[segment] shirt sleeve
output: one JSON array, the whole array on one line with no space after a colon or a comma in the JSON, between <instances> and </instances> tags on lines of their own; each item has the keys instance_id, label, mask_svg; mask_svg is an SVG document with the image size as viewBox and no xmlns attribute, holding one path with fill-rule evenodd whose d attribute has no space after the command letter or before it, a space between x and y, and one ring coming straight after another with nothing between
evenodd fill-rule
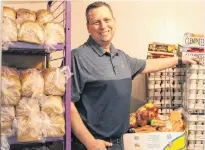
<instances>
[{"instance_id":1,"label":"shirt sleeve","mask_svg":"<svg viewBox=\"0 0 205 150\"><path fill-rule=\"evenodd\" d=\"M133 58L127 55L126 56L128 63L129 64L130 64L131 71L132 75L132 79L137 75L139 74L145 69L146 65L146 60L141 59Z\"/></svg>"},{"instance_id":2,"label":"shirt sleeve","mask_svg":"<svg viewBox=\"0 0 205 150\"><path fill-rule=\"evenodd\" d=\"M85 76L84 75L82 67L78 56L74 51L74 49L71 53L71 71L73 74L71 80L71 101L76 102L80 100L80 97L84 87L86 80Z\"/></svg>"}]
</instances>

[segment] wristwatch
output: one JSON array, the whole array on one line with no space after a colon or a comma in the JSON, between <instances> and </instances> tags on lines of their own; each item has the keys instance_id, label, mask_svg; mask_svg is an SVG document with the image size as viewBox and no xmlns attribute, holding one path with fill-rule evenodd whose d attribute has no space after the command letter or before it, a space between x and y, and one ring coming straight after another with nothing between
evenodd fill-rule
<instances>
[{"instance_id":1,"label":"wristwatch","mask_svg":"<svg viewBox=\"0 0 205 150\"><path fill-rule=\"evenodd\" d=\"M182 59L181 57L178 57L178 63L179 67L182 67L183 64Z\"/></svg>"}]
</instances>

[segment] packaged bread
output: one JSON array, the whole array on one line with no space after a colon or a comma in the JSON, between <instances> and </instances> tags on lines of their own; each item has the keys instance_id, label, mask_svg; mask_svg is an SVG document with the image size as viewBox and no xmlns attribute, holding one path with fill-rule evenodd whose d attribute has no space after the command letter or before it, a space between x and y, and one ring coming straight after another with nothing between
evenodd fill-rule
<instances>
[{"instance_id":1,"label":"packaged bread","mask_svg":"<svg viewBox=\"0 0 205 150\"><path fill-rule=\"evenodd\" d=\"M165 126L158 129L162 132L183 132L185 130L186 126L183 120L182 121L182 116L180 112L176 111L174 111L170 113L169 118L166 122L166 126Z\"/></svg>"},{"instance_id":2,"label":"packaged bread","mask_svg":"<svg viewBox=\"0 0 205 150\"><path fill-rule=\"evenodd\" d=\"M39 113L40 111L39 98L34 98L22 97L20 101L19 100L19 104L16 107L16 115L17 117L24 116L31 116L33 114Z\"/></svg>"},{"instance_id":3,"label":"packaged bread","mask_svg":"<svg viewBox=\"0 0 205 150\"><path fill-rule=\"evenodd\" d=\"M64 116L60 115L56 116L49 116L45 114L43 114L42 122L43 120L42 126L43 136L46 137L63 137L65 133L65 121Z\"/></svg>"},{"instance_id":4,"label":"packaged bread","mask_svg":"<svg viewBox=\"0 0 205 150\"><path fill-rule=\"evenodd\" d=\"M1 121L1 135L4 136L8 137L12 135L12 121Z\"/></svg>"},{"instance_id":5,"label":"packaged bread","mask_svg":"<svg viewBox=\"0 0 205 150\"><path fill-rule=\"evenodd\" d=\"M3 9L3 17L9 18L13 20L16 20L16 11L12 8L4 6Z\"/></svg>"},{"instance_id":6,"label":"packaged bread","mask_svg":"<svg viewBox=\"0 0 205 150\"><path fill-rule=\"evenodd\" d=\"M36 13L36 19L39 24L43 25L45 23L53 21L54 17L53 18L53 13L45 9L40 9L42 10L38 10Z\"/></svg>"},{"instance_id":7,"label":"packaged bread","mask_svg":"<svg viewBox=\"0 0 205 150\"><path fill-rule=\"evenodd\" d=\"M59 23L49 22L44 24L45 36L45 40L46 44L50 44L55 45L59 43L65 43L65 32L64 27Z\"/></svg>"},{"instance_id":8,"label":"packaged bread","mask_svg":"<svg viewBox=\"0 0 205 150\"><path fill-rule=\"evenodd\" d=\"M18 117L17 120L18 121L17 126L17 141L20 142L24 142L41 141L42 139L42 127L41 120L42 122L40 115L38 114L33 115L28 117L23 116L25 117Z\"/></svg>"},{"instance_id":9,"label":"packaged bread","mask_svg":"<svg viewBox=\"0 0 205 150\"><path fill-rule=\"evenodd\" d=\"M18 8L17 15L17 23L19 28L21 24L22 23L25 21L36 21L36 17L35 12L28 9L20 8L19 10Z\"/></svg>"},{"instance_id":10,"label":"packaged bread","mask_svg":"<svg viewBox=\"0 0 205 150\"><path fill-rule=\"evenodd\" d=\"M16 21L9 18L3 17L2 26L2 39L4 43L6 41L11 42L16 42L17 40L17 28Z\"/></svg>"},{"instance_id":11,"label":"packaged bread","mask_svg":"<svg viewBox=\"0 0 205 150\"><path fill-rule=\"evenodd\" d=\"M43 70L42 73L45 83L44 92L44 94L48 95L52 95L61 96L65 93L66 75L64 70L60 68L47 68Z\"/></svg>"},{"instance_id":12,"label":"packaged bread","mask_svg":"<svg viewBox=\"0 0 205 150\"><path fill-rule=\"evenodd\" d=\"M1 104L6 105L17 105L20 99L21 93L20 94L21 86L19 78L17 71L13 68L2 66L1 78L2 82L1 89Z\"/></svg>"},{"instance_id":13,"label":"packaged bread","mask_svg":"<svg viewBox=\"0 0 205 150\"><path fill-rule=\"evenodd\" d=\"M38 70L34 69L29 69L22 71L20 77L20 79L22 87L22 96L27 97L38 97L42 95L44 91L44 80L41 74Z\"/></svg>"},{"instance_id":14,"label":"packaged bread","mask_svg":"<svg viewBox=\"0 0 205 150\"><path fill-rule=\"evenodd\" d=\"M10 121L14 119L15 117L15 111L14 106L4 105L6 106L1 106L1 121Z\"/></svg>"},{"instance_id":15,"label":"packaged bread","mask_svg":"<svg viewBox=\"0 0 205 150\"><path fill-rule=\"evenodd\" d=\"M18 40L21 41L32 43L39 44L43 44L44 40L44 31L42 26L38 23L34 21L25 21L21 23L20 28L18 32Z\"/></svg>"},{"instance_id":16,"label":"packaged bread","mask_svg":"<svg viewBox=\"0 0 205 150\"><path fill-rule=\"evenodd\" d=\"M46 114L50 116L57 115L63 115L64 111L64 106L62 100L60 96L46 96L43 100L42 98L40 102L41 110L41 111L46 113Z\"/></svg>"},{"instance_id":17,"label":"packaged bread","mask_svg":"<svg viewBox=\"0 0 205 150\"><path fill-rule=\"evenodd\" d=\"M1 75L6 76L11 76L15 78L19 78L19 74L17 70L17 69L5 66L2 66L1 69Z\"/></svg>"}]
</instances>

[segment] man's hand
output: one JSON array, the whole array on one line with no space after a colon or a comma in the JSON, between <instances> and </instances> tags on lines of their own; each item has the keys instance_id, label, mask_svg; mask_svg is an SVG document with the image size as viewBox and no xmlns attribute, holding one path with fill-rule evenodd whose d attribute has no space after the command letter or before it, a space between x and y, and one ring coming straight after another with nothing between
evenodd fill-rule
<instances>
[{"instance_id":1,"label":"man's hand","mask_svg":"<svg viewBox=\"0 0 205 150\"><path fill-rule=\"evenodd\" d=\"M198 64L203 65L203 64L200 60L200 59L196 57L184 56L182 58L182 63L185 64Z\"/></svg>"},{"instance_id":2,"label":"man's hand","mask_svg":"<svg viewBox=\"0 0 205 150\"><path fill-rule=\"evenodd\" d=\"M98 139L96 139L90 143L88 143L90 144L85 147L89 150L107 150L106 146L107 147L111 147L112 145L112 143L102 140Z\"/></svg>"}]
</instances>

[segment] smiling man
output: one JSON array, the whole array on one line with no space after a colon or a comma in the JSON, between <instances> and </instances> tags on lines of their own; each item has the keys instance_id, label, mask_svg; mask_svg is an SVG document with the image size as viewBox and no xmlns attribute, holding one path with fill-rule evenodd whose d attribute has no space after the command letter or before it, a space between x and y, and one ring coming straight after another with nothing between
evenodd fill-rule
<instances>
[{"instance_id":1,"label":"smiling man","mask_svg":"<svg viewBox=\"0 0 205 150\"><path fill-rule=\"evenodd\" d=\"M91 4L86 8L87 29L90 35L87 41L81 47L72 50L72 64L71 68L73 73L71 87L71 114L72 138L72 150L124 150L122 135L127 132L129 124L129 112L131 96L132 80L135 76L141 73L147 73L159 71L168 68L172 67L178 64L198 63L199 59L193 57L189 57L177 58L179 57L157 59L143 60L130 57L122 51L115 48L111 41L112 41L116 28L116 22L111 9L107 3L98 1Z\"/></svg>"}]
</instances>

